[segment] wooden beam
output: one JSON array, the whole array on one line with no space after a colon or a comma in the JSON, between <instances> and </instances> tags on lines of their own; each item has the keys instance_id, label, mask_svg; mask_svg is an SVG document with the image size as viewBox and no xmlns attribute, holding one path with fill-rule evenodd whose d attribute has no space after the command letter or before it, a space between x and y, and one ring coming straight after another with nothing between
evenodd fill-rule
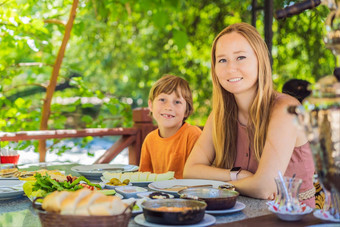
<instances>
[{"instance_id":1,"label":"wooden beam","mask_svg":"<svg viewBox=\"0 0 340 227\"><path fill-rule=\"evenodd\" d=\"M67 138L74 138L90 136L107 136L136 135L138 132L138 128L89 128L88 129L78 130L70 130L72 129L64 130L43 130L35 131L9 132L0 132L0 141L10 141L31 140L44 139Z\"/></svg>"}]
</instances>

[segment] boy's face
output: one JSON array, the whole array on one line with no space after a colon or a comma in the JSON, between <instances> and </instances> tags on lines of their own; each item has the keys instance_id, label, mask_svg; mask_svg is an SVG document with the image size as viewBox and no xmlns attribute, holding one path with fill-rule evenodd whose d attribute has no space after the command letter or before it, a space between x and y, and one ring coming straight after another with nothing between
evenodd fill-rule
<instances>
[{"instance_id":1,"label":"boy's face","mask_svg":"<svg viewBox=\"0 0 340 227\"><path fill-rule=\"evenodd\" d=\"M178 97L175 92L168 94L162 93L157 96L153 101L149 100L148 104L151 112L158 125L158 127L166 129L178 129L182 126L183 120L186 116L185 115L187 105L185 100L182 96L180 90L179 92L180 96Z\"/></svg>"}]
</instances>

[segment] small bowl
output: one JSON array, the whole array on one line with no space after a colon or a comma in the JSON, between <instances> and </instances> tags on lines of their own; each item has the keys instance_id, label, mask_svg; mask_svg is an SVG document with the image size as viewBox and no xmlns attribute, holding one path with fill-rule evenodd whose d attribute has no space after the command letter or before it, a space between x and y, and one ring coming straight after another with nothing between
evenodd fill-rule
<instances>
[{"instance_id":1,"label":"small bowl","mask_svg":"<svg viewBox=\"0 0 340 227\"><path fill-rule=\"evenodd\" d=\"M147 192L142 192L137 194L137 195L139 198L156 199L168 199L164 197L166 197L166 196L170 199L175 197L173 195L162 192L149 191ZM160 196L164 196L163 198ZM158 196L160 197L157 197Z\"/></svg>"},{"instance_id":2,"label":"small bowl","mask_svg":"<svg viewBox=\"0 0 340 227\"><path fill-rule=\"evenodd\" d=\"M186 225L199 223L204 217L207 204L202 201L191 200L181 199L163 199L151 200L151 199L142 203L141 205L143 209L143 213L146 221L152 223L172 225Z\"/></svg>"},{"instance_id":3,"label":"small bowl","mask_svg":"<svg viewBox=\"0 0 340 227\"><path fill-rule=\"evenodd\" d=\"M239 194L239 192L231 190L220 189L212 188L187 188L189 189L184 189L179 191L178 194L179 194L181 198L191 199L202 200L207 203L207 210L223 210L231 208L235 206L237 198Z\"/></svg>"},{"instance_id":4,"label":"small bowl","mask_svg":"<svg viewBox=\"0 0 340 227\"><path fill-rule=\"evenodd\" d=\"M135 186L119 186L115 188L116 191L124 196L124 198L137 198L137 194L142 192L146 192L148 190L146 189L141 187Z\"/></svg>"},{"instance_id":5,"label":"small bowl","mask_svg":"<svg viewBox=\"0 0 340 227\"><path fill-rule=\"evenodd\" d=\"M279 219L286 221L297 221L301 220L304 216L312 212L314 210L311 207L307 206L306 206L304 211L295 213L288 212L282 211L278 211L273 208L274 207L269 206L268 209L272 212L277 215Z\"/></svg>"}]
</instances>

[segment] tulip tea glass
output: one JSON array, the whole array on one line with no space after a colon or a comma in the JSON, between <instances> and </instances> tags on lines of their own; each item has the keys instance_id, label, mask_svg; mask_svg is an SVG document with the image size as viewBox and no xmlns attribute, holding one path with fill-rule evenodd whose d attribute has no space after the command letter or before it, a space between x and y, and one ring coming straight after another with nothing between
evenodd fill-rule
<instances>
[{"instance_id":1,"label":"tulip tea glass","mask_svg":"<svg viewBox=\"0 0 340 227\"><path fill-rule=\"evenodd\" d=\"M283 183L282 181L279 177L275 177L275 182L277 186L277 196L275 202L278 206L278 210L284 212L300 212L301 208L299 200L299 192L302 181L301 179L295 178L283 177Z\"/></svg>"}]
</instances>

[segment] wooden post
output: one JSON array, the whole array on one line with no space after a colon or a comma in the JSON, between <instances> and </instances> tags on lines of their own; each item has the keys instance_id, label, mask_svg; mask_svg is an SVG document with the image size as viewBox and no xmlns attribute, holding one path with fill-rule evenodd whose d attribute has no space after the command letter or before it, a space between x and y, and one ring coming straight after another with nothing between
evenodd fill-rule
<instances>
[{"instance_id":1,"label":"wooden post","mask_svg":"<svg viewBox=\"0 0 340 227\"><path fill-rule=\"evenodd\" d=\"M270 55L270 59L271 65L273 64L272 51L272 42L273 32L272 28L273 20L273 1L271 0L265 0L264 3L264 18L265 30L265 41L268 47L268 50Z\"/></svg>"},{"instance_id":2,"label":"wooden post","mask_svg":"<svg viewBox=\"0 0 340 227\"><path fill-rule=\"evenodd\" d=\"M133 110L133 114L134 128L138 128L139 132L137 133L136 142L130 146L129 147L129 164L138 165L139 165L141 149L144 140L148 133L157 128L158 127L153 124L152 118L149 114L149 109L147 108L137 108Z\"/></svg>"}]
</instances>

